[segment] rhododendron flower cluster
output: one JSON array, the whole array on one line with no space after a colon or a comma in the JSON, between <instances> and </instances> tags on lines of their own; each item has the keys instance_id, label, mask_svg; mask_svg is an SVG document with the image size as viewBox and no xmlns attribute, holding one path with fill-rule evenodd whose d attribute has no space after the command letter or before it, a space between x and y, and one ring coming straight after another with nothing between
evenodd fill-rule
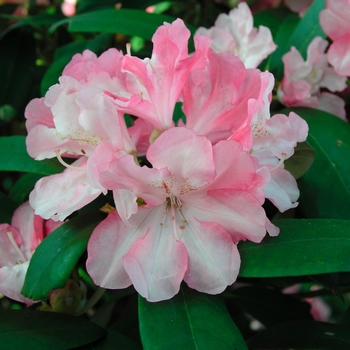
<instances>
[{"instance_id":1,"label":"rhododendron flower cluster","mask_svg":"<svg viewBox=\"0 0 350 350\"><path fill-rule=\"evenodd\" d=\"M221 292L235 281L239 272L240 260L237 244L244 239L259 243L267 233L277 235L279 230L269 220L262 206L268 197L281 211L296 207L299 194L295 179L284 167L283 161L292 156L297 142L305 141L308 129L306 122L295 114L271 116L269 111L274 79L270 73L253 68L276 47L262 27L259 33L252 30L251 14L246 13L247 23L244 31L246 43L242 56L236 52L216 52L210 48L216 40L199 34L195 37L195 53L189 54L187 49L190 32L180 19L160 26L153 37L153 52L151 57L143 59L111 49L98 57L90 51L75 55L63 72L58 84L50 88L45 97L33 100L26 109L28 137L27 146L29 154L36 159L57 157L67 168L62 173L46 177L39 181L30 196L30 202L36 213L46 219L61 220L109 190L113 193L115 209L95 229L88 243L87 270L97 285L106 288L124 288L132 284L139 293L150 301L170 299L178 292L182 281L198 291L214 294ZM185 120L173 121L175 104L181 102ZM124 118L125 113L133 116L134 124L127 128ZM267 51L262 52L258 47L267 40L270 44ZM74 158L69 163L61 157ZM245 6L240 6L238 11L246 11ZM147 167L144 162L139 156L145 156ZM257 58L254 47L260 53Z\"/></svg>"},{"instance_id":2,"label":"rhododendron flower cluster","mask_svg":"<svg viewBox=\"0 0 350 350\"><path fill-rule=\"evenodd\" d=\"M259 29L253 27L253 17L250 9L246 2L241 2L237 8L231 10L229 14L220 14L215 22L215 25L209 29L202 27L198 28L195 35L205 35L210 37L213 41L210 47L217 52L229 52L239 57L243 62L247 68L255 68L271 53L278 47L274 44L270 29L264 26L259 26Z\"/></svg>"},{"instance_id":3,"label":"rhododendron flower cluster","mask_svg":"<svg viewBox=\"0 0 350 350\"><path fill-rule=\"evenodd\" d=\"M34 214L34 211L27 201L15 210L12 218L11 225L7 224L0 224L0 293L14 300L22 302L28 306L32 305L34 301L22 295L21 292L31 257L37 247L46 236L63 223L50 220L46 221L39 216Z\"/></svg>"},{"instance_id":4,"label":"rhododendron flower cluster","mask_svg":"<svg viewBox=\"0 0 350 350\"><path fill-rule=\"evenodd\" d=\"M327 89L332 92L343 91L346 86L346 78L339 75L335 72L334 68L329 65L325 51L329 43L320 37L315 37L308 47L306 62L299 52L294 47L286 54L282 58L284 65L284 76L278 90L278 96L281 102L288 106L302 106L314 108L326 111L339 117L345 120L345 103L341 98L334 94L322 90Z\"/></svg>"}]
</instances>

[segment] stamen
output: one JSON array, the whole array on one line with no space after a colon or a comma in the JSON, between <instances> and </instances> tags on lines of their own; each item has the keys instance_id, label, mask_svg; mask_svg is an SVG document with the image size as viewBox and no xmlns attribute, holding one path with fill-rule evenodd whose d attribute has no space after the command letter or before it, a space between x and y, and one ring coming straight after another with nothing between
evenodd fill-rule
<instances>
[{"instance_id":1,"label":"stamen","mask_svg":"<svg viewBox=\"0 0 350 350\"><path fill-rule=\"evenodd\" d=\"M70 165L63 160L60 154L60 150L56 150L55 153L58 160L61 164L67 168L83 170L86 168L83 167L78 167Z\"/></svg>"},{"instance_id":2,"label":"stamen","mask_svg":"<svg viewBox=\"0 0 350 350\"><path fill-rule=\"evenodd\" d=\"M271 169L270 168L270 172L271 172L275 170L281 166L284 162L286 155L286 153L282 153L281 156L281 158L277 165Z\"/></svg>"},{"instance_id":3,"label":"stamen","mask_svg":"<svg viewBox=\"0 0 350 350\"><path fill-rule=\"evenodd\" d=\"M127 42L126 47L127 54L131 56L131 45L132 44L128 43Z\"/></svg>"},{"instance_id":4,"label":"stamen","mask_svg":"<svg viewBox=\"0 0 350 350\"><path fill-rule=\"evenodd\" d=\"M17 261L17 263L23 263L27 261L23 253L19 248L13 237L13 235L11 231L7 232L8 237L12 245L22 260Z\"/></svg>"},{"instance_id":5,"label":"stamen","mask_svg":"<svg viewBox=\"0 0 350 350\"><path fill-rule=\"evenodd\" d=\"M162 215L163 217L161 222L160 225L163 226L167 213L168 209L168 203L166 203L165 206L164 211L163 209Z\"/></svg>"},{"instance_id":6,"label":"stamen","mask_svg":"<svg viewBox=\"0 0 350 350\"><path fill-rule=\"evenodd\" d=\"M179 241L181 237L179 237L177 230L176 222L175 217L175 212L174 207L175 206L171 205L171 212L172 216L171 220L173 224L174 235L177 242L178 241Z\"/></svg>"}]
</instances>

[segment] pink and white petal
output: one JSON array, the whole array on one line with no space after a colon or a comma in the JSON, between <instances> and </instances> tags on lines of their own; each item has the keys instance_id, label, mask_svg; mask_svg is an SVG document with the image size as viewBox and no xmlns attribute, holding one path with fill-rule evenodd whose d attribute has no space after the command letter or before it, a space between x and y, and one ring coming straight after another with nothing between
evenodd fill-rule
<instances>
[{"instance_id":1,"label":"pink and white petal","mask_svg":"<svg viewBox=\"0 0 350 350\"><path fill-rule=\"evenodd\" d=\"M229 233L221 226L213 222L198 222L195 218L191 218L187 223L181 240L185 246L189 257L188 264L188 268L184 277L184 281L193 289L210 294L218 294L225 290L227 286L232 284L236 279L238 275L240 264L240 258L238 250Z\"/></svg>"},{"instance_id":2,"label":"pink and white petal","mask_svg":"<svg viewBox=\"0 0 350 350\"><path fill-rule=\"evenodd\" d=\"M107 192L105 187L101 185L100 180L100 176L103 172L108 170L110 163L114 160L119 156L121 152L117 152L109 140L107 140L99 143L92 154L87 160L87 178L91 186L98 188L106 194Z\"/></svg>"},{"instance_id":3,"label":"pink and white petal","mask_svg":"<svg viewBox=\"0 0 350 350\"><path fill-rule=\"evenodd\" d=\"M280 229L278 227L271 223L271 222L266 216L266 229L269 235L269 236L274 237L278 236L280 232Z\"/></svg>"},{"instance_id":4,"label":"pink and white petal","mask_svg":"<svg viewBox=\"0 0 350 350\"><path fill-rule=\"evenodd\" d=\"M29 265L29 261L19 264L10 267L6 266L0 268L0 293L16 301L24 303L28 306L30 306L35 303L40 301L34 301L22 295L21 292L23 286L26 273Z\"/></svg>"},{"instance_id":5,"label":"pink and white petal","mask_svg":"<svg viewBox=\"0 0 350 350\"><path fill-rule=\"evenodd\" d=\"M33 210L28 201L17 208L12 216L11 225L17 229L22 238L22 243L20 246L21 250L24 254L27 260L30 260L32 254L39 244L44 238L44 220L39 216L35 215Z\"/></svg>"},{"instance_id":6,"label":"pink and white petal","mask_svg":"<svg viewBox=\"0 0 350 350\"><path fill-rule=\"evenodd\" d=\"M19 260L23 261L25 257L21 256L22 254L18 253L13 244L9 238L9 234L11 234L17 246L22 245L22 238L16 228L8 224L0 224L0 267L6 266L10 267L16 265Z\"/></svg>"},{"instance_id":7,"label":"pink and white petal","mask_svg":"<svg viewBox=\"0 0 350 350\"><path fill-rule=\"evenodd\" d=\"M181 196L183 207L183 214L185 218L190 217L194 217L201 222L215 222L227 230L232 236L233 241L245 240L247 239L256 242L260 242L266 234L265 223L266 214L259 201L251 194L245 191L239 190L209 190L208 195L205 199L201 198L191 198L191 196Z\"/></svg>"},{"instance_id":8,"label":"pink and white petal","mask_svg":"<svg viewBox=\"0 0 350 350\"><path fill-rule=\"evenodd\" d=\"M319 101L319 105L317 109L325 111L334 115L346 121L347 121L346 115L345 104L345 100L340 97L334 94L326 92L322 92L318 97Z\"/></svg>"},{"instance_id":9,"label":"pink and white petal","mask_svg":"<svg viewBox=\"0 0 350 350\"><path fill-rule=\"evenodd\" d=\"M169 129L164 132L152 143L147 152L147 158L154 167L160 169L166 167L170 172L176 176L182 177L190 182L192 187L201 187L209 181L212 181L216 175L212 153L212 146L210 141L206 137L198 135L191 129L179 127Z\"/></svg>"},{"instance_id":10,"label":"pink and white petal","mask_svg":"<svg viewBox=\"0 0 350 350\"><path fill-rule=\"evenodd\" d=\"M223 29L214 26L208 29L202 27L198 28L196 32L195 31L195 36L205 36L209 37L213 40L211 45L211 49L218 53L223 52L228 52L231 54L235 54L236 43L233 36L227 31Z\"/></svg>"},{"instance_id":11,"label":"pink and white petal","mask_svg":"<svg viewBox=\"0 0 350 350\"><path fill-rule=\"evenodd\" d=\"M35 211L36 215L39 215L45 219L52 219L55 221L62 221L72 213L86 205L98 197L101 193L101 189L92 187L88 182L86 170L84 167L86 163L86 159L82 158L71 164L76 167L80 166L82 169L77 169L67 168L64 172L46 177L39 180L36 184L34 189L29 196L29 200L31 205Z\"/></svg>"},{"instance_id":12,"label":"pink and white petal","mask_svg":"<svg viewBox=\"0 0 350 350\"><path fill-rule=\"evenodd\" d=\"M289 209L297 207L298 203L297 201L300 193L295 178L286 170L281 168L277 168L271 172L271 179L269 183L264 187L265 196L278 208L281 213Z\"/></svg>"},{"instance_id":13,"label":"pink and white petal","mask_svg":"<svg viewBox=\"0 0 350 350\"><path fill-rule=\"evenodd\" d=\"M125 288L132 284L131 280L124 268L122 261L123 256L127 254L131 247L137 239L146 235L148 231L148 227L143 222L150 212L149 210L140 210L137 214L133 216L130 225L126 225L121 219L116 211L112 211L94 230L89 240L87 250L88 254L88 258L86 263L87 271L96 284L104 288L113 289Z\"/></svg>"},{"instance_id":14,"label":"pink and white petal","mask_svg":"<svg viewBox=\"0 0 350 350\"><path fill-rule=\"evenodd\" d=\"M143 227L147 229L147 235L143 238L139 238L132 246L129 252L123 258L123 265L139 294L149 301L153 302L170 299L179 292L181 282L187 269L188 263L188 255L184 244L180 241L176 241L173 231L171 220L166 220L162 226L157 222L157 218L162 219L163 208L161 206L148 210L151 212L143 224ZM137 213L134 217L138 216L141 210Z\"/></svg>"},{"instance_id":15,"label":"pink and white petal","mask_svg":"<svg viewBox=\"0 0 350 350\"><path fill-rule=\"evenodd\" d=\"M53 116L50 108L45 105L45 98L37 98L30 101L25 110L26 125L27 132L30 132L35 126L39 125L43 125L49 128L54 128L55 126L53 120Z\"/></svg>"},{"instance_id":16,"label":"pink and white petal","mask_svg":"<svg viewBox=\"0 0 350 350\"><path fill-rule=\"evenodd\" d=\"M133 155L126 155L111 162L109 169L101 174L101 183L105 188L113 190L123 189L126 190L132 190L136 196L140 197L150 206L159 205L165 201L165 194L163 188L163 182L171 173L165 168L161 169L151 168L144 166L141 167L135 163Z\"/></svg>"},{"instance_id":17,"label":"pink and white petal","mask_svg":"<svg viewBox=\"0 0 350 350\"><path fill-rule=\"evenodd\" d=\"M138 209L137 198L133 191L125 189L118 189L113 191L113 197L116 209L120 217L126 225L130 225L129 221L128 220L132 215L137 213Z\"/></svg>"},{"instance_id":18,"label":"pink and white petal","mask_svg":"<svg viewBox=\"0 0 350 350\"><path fill-rule=\"evenodd\" d=\"M96 54L89 50L84 50L82 54L79 53L74 55L69 63L67 64L62 73L62 75L70 76L78 81L83 82L87 81L89 73L90 73L93 66L97 58Z\"/></svg>"},{"instance_id":19,"label":"pink and white petal","mask_svg":"<svg viewBox=\"0 0 350 350\"><path fill-rule=\"evenodd\" d=\"M337 74L344 76L350 76L350 34L349 32L332 43L328 51L327 56L329 62L334 68Z\"/></svg>"},{"instance_id":20,"label":"pink and white petal","mask_svg":"<svg viewBox=\"0 0 350 350\"><path fill-rule=\"evenodd\" d=\"M136 147L137 153L137 155L145 155L149 146L150 146L150 137L154 129L154 126L150 123L143 119L139 118L138 118L131 127L127 128L131 139L133 143Z\"/></svg>"}]
</instances>

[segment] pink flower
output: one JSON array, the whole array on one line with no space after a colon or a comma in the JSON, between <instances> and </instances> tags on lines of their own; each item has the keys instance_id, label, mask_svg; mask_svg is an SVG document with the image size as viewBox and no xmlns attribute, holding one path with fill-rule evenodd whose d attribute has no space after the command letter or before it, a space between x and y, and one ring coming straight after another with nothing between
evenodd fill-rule
<instances>
[{"instance_id":1,"label":"pink flower","mask_svg":"<svg viewBox=\"0 0 350 350\"><path fill-rule=\"evenodd\" d=\"M285 0L285 2L286 6L290 8L293 12L297 12L301 18L302 17L303 17L308 9L311 5L313 1L314 0Z\"/></svg>"},{"instance_id":2,"label":"pink flower","mask_svg":"<svg viewBox=\"0 0 350 350\"><path fill-rule=\"evenodd\" d=\"M271 53L278 47L274 44L270 30L264 26L259 26L259 30L253 27L253 19L252 14L247 4L244 2L239 4L236 9L231 10L229 14L220 14L217 19L214 26L209 29L201 27L196 31L195 35L204 35L210 37L213 41L211 48L217 52L228 52L237 56L241 59L247 68L255 68Z\"/></svg>"},{"instance_id":3,"label":"pink flower","mask_svg":"<svg viewBox=\"0 0 350 350\"><path fill-rule=\"evenodd\" d=\"M282 59L284 63L284 77L278 91L278 96L281 102L289 107L294 106L304 106L324 110L341 118L345 119L344 101L339 97L333 94L321 92L321 88L326 88L332 92L341 91L346 87L346 78L338 75L333 68L329 66L325 52L328 43L320 37L315 37L310 44L307 51L307 60L305 61L297 50L293 46L290 52L284 55Z\"/></svg>"},{"instance_id":4,"label":"pink flower","mask_svg":"<svg viewBox=\"0 0 350 350\"><path fill-rule=\"evenodd\" d=\"M257 172L255 160L234 141L222 141L213 146L206 137L197 135L190 129L178 127L163 132L150 146L147 152L147 158L154 168L140 167L135 164L132 156L127 155L112 162L109 170L101 175L101 181L107 188L131 190L137 196L139 205L138 211L130 217L128 224L122 221L116 211L111 212L107 218L97 226L88 244L87 270L97 284L106 288L123 288L132 284L141 295L151 301L167 300L178 293L182 279L192 288L211 294L218 294L235 281L239 270L240 260L236 244L241 240L248 239L259 243L266 233L265 224L266 216L261 204L264 200L263 187L269 179L268 171ZM100 251L105 252L102 260Z\"/></svg>"},{"instance_id":5,"label":"pink flower","mask_svg":"<svg viewBox=\"0 0 350 350\"><path fill-rule=\"evenodd\" d=\"M327 57L331 65L334 67L337 74L344 76L350 76L350 0L327 0L325 10L321 11L320 16L320 24L323 30L333 42L328 50Z\"/></svg>"},{"instance_id":6,"label":"pink flower","mask_svg":"<svg viewBox=\"0 0 350 350\"><path fill-rule=\"evenodd\" d=\"M173 126L173 111L182 89L191 70L196 69L200 69L204 67L207 50L211 42L209 38L201 37L195 39L196 50L194 54L190 56L187 49L190 32L186 27L181 19L177 19L172 24L166 23L157 29L152 39L154 46L151 59L147 58L142 60L137 57L126 55L123 61L122 70L132 75L138 82L139 86L129 100L120 100L117 95L115 102L119 110L142 118L151 123L159 131L165 130Z\"/></svg>"},{"instance_id":7,"label":"pink flower","mask_svg":"<svg viewBox=\"0 0 350 350\"><path fill-rule=\"evenodd\" d=\"M25 303L29 306L36 302L23 296L21 292L31 256L36 248L45 237L60 225L51 221L45 221L34 213L28 202L26 202L16 209L12 218L11 225L7 224L0 224L0 293L14 300Z\"/></svg>"}]
</instances>

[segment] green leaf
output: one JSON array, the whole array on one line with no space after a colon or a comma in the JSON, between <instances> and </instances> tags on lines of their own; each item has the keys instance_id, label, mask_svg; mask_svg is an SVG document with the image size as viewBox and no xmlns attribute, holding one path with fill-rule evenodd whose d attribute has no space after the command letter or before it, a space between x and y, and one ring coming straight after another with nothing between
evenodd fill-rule
<instances>
[{"instance_id":1,"label":"green leaf","mask_svg":"<svg viewBox=\"0 0 350 350\"><path fill-rule=\"evenodd\" d=\"M349 257L350 245L350 226L348 220L308 219L285 219L272 222L281 229L280 234L276 237L266 237L259 245L251 242L240 242L238 245L241 257L241 263L240 276L245 277L275 277L298 276L350 271L350 261Z\"/></svg>"},{"instance_id":2,"label":"green leaf","mask_svg":"<svg viewBox=\"0 0 350 350\"><path fill-rule=\"evenodd\" d=\"M18 204L22 204L23 202L27 200L30 193L39 179L42 178L42 175L38 174L27 173L20 177L20 178L11 189L9 193L9 195L10 199L11 199Z\"/></svg>"},{"instance_id":3,"label":"green leaf","mask_svg":"<svg viewBox=\"0 0 350 350\"><path fill-rule=\"evenodd\" d=\"M45 300L49 291L58 288L64 287L73 269L86 248L89 237L94 229L104 216L99 213L87 213L74 218L65 223L45 238L37 248L30 262L22 292L26 296L34 300Z\"/></svg>"},{"instance_id":4,"label":"green leaf","mask_svg":"<svg viewBox=\"0 0 350 350\"><path fill-rule=\"evenodd\" d=\"M26 172L44 175L50 175L61 172L65 169L56 159L51 160L47 160L37 161L30 157L27 152L25 142L25 136L5 136L0 138L0 148L3 152L0 152L0 171L15 171Z\"/></svg>"},{"instance_id":5,"label":"green leaf","mask_svg":"<svg viewBox=\"0 0 350 350\"><path fill-rule=\"evenodd\" d=\"M200 293L189 288L183 285L178 295L169 300L155 303L151 303L140 297L139 298L139 318L142 343L145 350L149 349L153 350L162 349L172 350L211 349L218 349L222 350L229 349L247 349L246 345L238 329L232 320L225 307L222 297L219 294L214 296Z\"/></svg>"},{"instance_id":6,"label":"green leaf","mask_svg":"<svg viewBox=\"0 0 350 350\"><path fill-rule=\"evenodd\" d=\"M310 313L310 304L296 299L289 295L283 293L277 290L258 286L246 286L235 289L235 290L228 294L229 301L242 309L267 327L284 322L304 319L309 320L313 319Z\"/></svg>"},{"instance_id":7,"label":"green leaf","mask_svg":"<svg viewBox=\"0 0 350 350\"><path fill-rule=\"evenodd\" d=\"M318 36L325 38L325 34L322 29L319 22L319 12L325 8L325 0L315 0L311 5L305 14L296 27L290 38L288 42L289 47L293 46L299 51L302 56L306 59L307 50L308 46L315 37Z\"/></svg>"},{"instance_id":8,"label":"green leaf","mask_svg":"<svg viewBox=\"0 0 350 350\"><path fill-rule=\"evenodd\" d=\"M290 172L294 176L295 180L299 178L307 172L311 166L314 160L315 152L312 147L309 146L307 142L301 142L303 143L298 143L296 147L294 148L294 152L293 156L288 159L284 162L284 168Z\"/></svg>"},{"instance_id":9,"label":"green leaf","mask_svg":"<svg viewBox=\"0 0 350 350\"><path fill-rule=\"evenodd\" d=\"M328 113L318 110L303 108L295 108L294 111L299 115L306 120L309 126L309 135L307 141L311 147L315 150L315 159L310 169L299 179L298 184L301 193L298 208L305 217L314 218L323 218L350 219L350 140L350 125L342 120Z\"/></svg>"},{"instance_id":10,"label":"green leaf","mask_svg":"<svg viewBox=\"0 0 350 350\"><path fill-rule=\"evenodd\" d=\"M106 333L104 329L82 318L78 318L73 316L58 313L44 312L25 310L6 310L2 309L0 312L0 343L2 349L11 350L25 349L28 350L44 350L49 349L53 350L68 349L87 344L100 338Z\"/></svg>"},{"instance_id":11,"label":"green leaf","mask_svg":"<svg viewBox=\"0 0 350 350\"><path fill-rule=\"evenodd\" d=\"M281 24L274 40L278 48L268 57L267 62L266 68L273 73L277 81L281 81L283 77L284 68L282 58L282 56L290 50L289 44L287 39L294 30L300 20L296 14L291 14L285 18L285 19Z\"/></svg>"},{"instance_id":12,"label":"green leaf","mask_svg":"<svg viewBox=\"0 0 350 350\"><path fill-rule=\"evenodd\" d=\"M142 10L120 9L106 9L104 10L94 11L78 15L58 23L57 25L68 23L68 30L72 32L98 32L115 34L116 33L132 36L138 36L147 39L151 39L157 28L165 22L172 23L175 19L173 17L161 14L148 13ZM51 31L55 29L55 27L51 27Z\"/></svg>"},{"instance_id":13,"label":"green leaf","mask_svg":"<svg viewBox=\"0 0 350 350\"><path fill-rule=\"evenodd\" d=\"M267 329L250 338L247 342L250 350L259 349L296 349L337 350L348 350L350 347L350 336L349 327L323 322L300 320L277 325Z\"/></svg>"}]
</instances>

